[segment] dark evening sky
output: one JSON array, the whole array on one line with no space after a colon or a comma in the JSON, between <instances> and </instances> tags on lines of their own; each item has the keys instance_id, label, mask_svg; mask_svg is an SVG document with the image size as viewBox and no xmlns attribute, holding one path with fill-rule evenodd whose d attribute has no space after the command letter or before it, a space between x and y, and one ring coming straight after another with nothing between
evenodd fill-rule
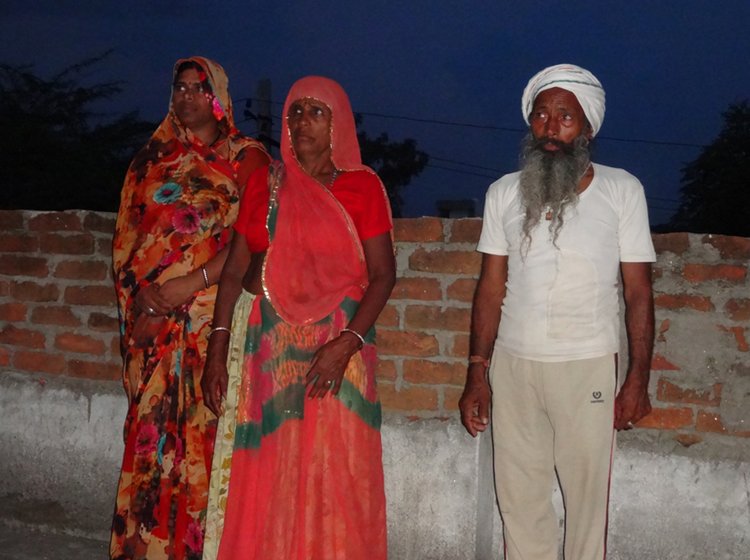
<instances>
[{"instance_id":1,"label":"dark evening sky","mask_svg":"<svg viewBox=\"0 0 750 560\"><path fill-rule=\"evenodd\" d=\"M665 222L677 205L681 167L717 136L727 104L750 97L750 0L513 1L350 1L242 2L149 1L122 2L6 0L0 8L0 36L4 37L0 61L13 64L30 63L43 76L114 47L114 53L87 78L94 81L125 80L124 93L104 109L115 112L138 108L142 117L158 120L166 113L171 68L176 58L197 53L216 59L226 68L239 115L244 104L237 99L254 96L258 78L271 78L277 116L289 85L302 75L319 74L337 79L349 93L354 109L365 114L364 127L372 135L386 131L394 140L412 136L432 158L430 167L406 189L406 216L434 214L436 199L476 198L480 203L491 180L516 168L518 147L525 126L520 113L520 95L527 81L538 69L566 61L586 67L601 80L607 93L607 111L595 152L595 161L628 169L645 184L653 224ZM255 133L254 122L240 125L247 133Z\"/></svg>"}]
</instances>

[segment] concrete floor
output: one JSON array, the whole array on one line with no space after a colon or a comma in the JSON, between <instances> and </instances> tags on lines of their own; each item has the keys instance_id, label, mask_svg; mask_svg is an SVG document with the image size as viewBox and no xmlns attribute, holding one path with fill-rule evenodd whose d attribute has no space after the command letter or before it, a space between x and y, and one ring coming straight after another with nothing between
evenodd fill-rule
<instances>
[{"instance_id":1,"label":"concrete floor","mask_svg":"<svg viewBox=\"0 0 750 560\"><path fill-rule=\"evenodd\" d=\"M32 529L27 526L11 524L11 525L0 522L0 560L105 560L108 556L108 543L101 541L75 536L60 534Z\"/></svg>"}]
</instances>

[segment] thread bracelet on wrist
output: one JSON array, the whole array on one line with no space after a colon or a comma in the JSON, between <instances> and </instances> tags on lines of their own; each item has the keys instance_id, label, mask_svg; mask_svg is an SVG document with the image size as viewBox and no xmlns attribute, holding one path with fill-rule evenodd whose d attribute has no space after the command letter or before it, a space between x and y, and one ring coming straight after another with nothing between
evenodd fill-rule
<instances>
[{"instance_id":1,"label":"thread bracelet on wrist","mask_svg":"<svg viewBox=\"0 0 750 560\"><path fill-rule=\"evenodd\" d=\"M489 368L489 359L479 355L471 355L468 361L470 365L475 363L482 364L485 368L485 369Z\"/></svg>"}]
</instances>

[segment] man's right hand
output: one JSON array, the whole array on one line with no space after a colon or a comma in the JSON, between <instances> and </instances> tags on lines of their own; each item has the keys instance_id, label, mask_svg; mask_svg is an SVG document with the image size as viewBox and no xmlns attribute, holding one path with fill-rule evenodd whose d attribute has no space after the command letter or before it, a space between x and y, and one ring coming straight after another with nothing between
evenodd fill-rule
<instances>
[{"instance_id":1,"label":"man's right hand","mask_svg":"<svg viewBox=\"0 0 750 560\"><path fill-rule=\"evenodd\" d=\"M486 367L482 364L470 364L464 391L459 401L459 406L462 423L472 437L476 437L478 433L485 431L489 424L489 416L491 397L491 390L486 377Z\"/></svg>"}]
</instances>

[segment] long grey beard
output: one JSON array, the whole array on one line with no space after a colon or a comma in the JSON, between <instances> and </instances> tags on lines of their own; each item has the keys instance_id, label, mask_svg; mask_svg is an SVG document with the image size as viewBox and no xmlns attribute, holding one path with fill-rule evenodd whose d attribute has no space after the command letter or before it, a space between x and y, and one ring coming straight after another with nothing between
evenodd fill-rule
<instances>
[{"instance_id":1,"label":"long grey beard","mask_svg":"<svg viewBox=\"0 0 750 560\"><path fill-rule=\"evenodd\" d=\"M571 145L560 144L561 149L555 152L549 152L541 148L541 144L549 140L538 141L529 132L522 144L520 187L521 200L525 211L523 226L522 254L526 254L532 242L531 233L545 214L550 221L549 230L555 245L564 221L563 215L567 207L574 206L578 200L577 189L581 179L590 165L590 152L589 141L584 135L578 136Z\"/></svg>"}]
</instances>

